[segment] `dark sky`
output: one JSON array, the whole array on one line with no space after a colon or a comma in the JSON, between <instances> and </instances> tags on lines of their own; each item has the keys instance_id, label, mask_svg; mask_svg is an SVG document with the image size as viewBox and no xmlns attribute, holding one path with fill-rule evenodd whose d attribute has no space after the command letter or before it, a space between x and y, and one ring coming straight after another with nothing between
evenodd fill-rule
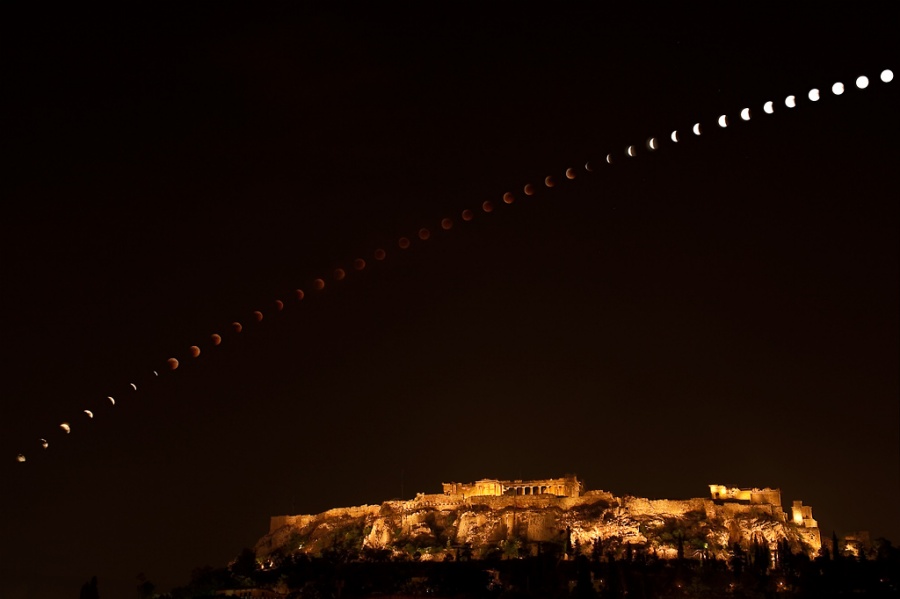
<instances>
[{"instance_id":1,"label":"dark sky","mask_svg":"<svg viewBox=\"0 0 900 599\"><path fill-rule=\"evenodd\" d=\"M162 588L187 582L194 567L223 564L268 531L268 518L439 491L441 482L578 475L592 488L649 497L704 497L709 483L781 487L784 500L810 504L826 535L864 529L900 542L900 402L898 398L898 85L877 78L897 55L894 20L878 13L749 10L743 18L710 10L619 14L598 8L527 9L510 4L432 14L415 9L271 11L148 6L119 13L31 13L3 21L2 329L0 597L70 598L94 574L104 597L129 597L141 572ZM177 372L164 370L170 355L182 361ZM836 80L848 86L840 98L829 91ZM852 85L859 74L870 77L868 90ZM327 279L325 291L311 292L315 277ZM415 239L405 252L396 243L404 234ZM813 86L823 90L819 103L806 99ZM472 223L459 219L464 208L477 210ZM342 266L351 273L338 283L331 273ZM721 113L732 119L726 130L714 124ZM521 193L528 182L539 185L533 198ZM232 320L244 322L243 334L230 333ZM644 146L655 134L660 150Z\"/></svg>"}]
</instances>

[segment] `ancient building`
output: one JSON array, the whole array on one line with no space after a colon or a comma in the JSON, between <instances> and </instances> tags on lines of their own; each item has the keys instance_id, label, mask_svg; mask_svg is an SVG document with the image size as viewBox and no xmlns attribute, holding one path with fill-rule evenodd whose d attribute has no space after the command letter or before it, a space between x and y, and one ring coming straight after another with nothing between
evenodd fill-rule
<instances>
[{"instance_id":1,"label":"ancient building","mask_svg":"<svg viewBox=\"0 0 900 599\"><path fill-rule=\"evenodd\" d=\"M768 504L782 506L780 489L762 488L764 489L752 488L727 487L723 485L709 484L712 499L719 500L745 501L751 504Z\"/></svg>"},{"instance_id":2,"label":"ancient building","mask_svg":"<svg viewBox=\"0 0 900 599\"><path fill-rule=\"evenodd\" d=\"M443 483L443 491L446 496L459 496L463 498L483 496L541 495L546 494L561 497L578 497L584 493L584 484L572 475L568 475L562 478L531 480L510 480L482 479L472 483Z\"/></svg>"}]
</instances>

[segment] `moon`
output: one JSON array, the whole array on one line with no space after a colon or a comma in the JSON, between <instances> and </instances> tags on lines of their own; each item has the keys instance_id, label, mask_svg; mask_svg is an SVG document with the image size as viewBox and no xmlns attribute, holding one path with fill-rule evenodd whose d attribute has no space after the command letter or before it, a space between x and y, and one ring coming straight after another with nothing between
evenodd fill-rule
<instances>
[{"instance_id":1,"label":"moon","mask_svg":"<svg viewBox=\"0 0 900 599\"><path fill-rule=\"evenodd\" d=\"M694 134L698 136L701 135L701 128L700 123L696 123L693 127L692 129Z\"/></svg>"},{"instance_id":2,"label":"moon","mask_svg":"<svg viewBox=\"0 0 900 599\"><path fill-rule=\"evenodd\" d=\"M785 98L785 103L787 107L792 108L796 106L796 99L794 95L790 95Z\"/></svg>"},{"instance_id":3,"label":"moon","mask_svg":"<svg viewBox=\"0 0 900 599\"><path fill-rule=\"evenodd\" d=\"M365 269L366 265L366 264L365 260L361 258L358 258L354 260L354 268L357 270L361 270Z\"/></svg>"},{"instance_id":4,"label":"moon","mask_svg":"<svg viewBox=\"0 0 900 599\"><path fill-rule=\"evenodd\" d=\"M64 422L60 424L60 428L66 433L69 434L71 431L71 427L68 423Z\"/></svg>"},{"instance_id":5,"label":"moon","mask_svg":"<svg viewBox=\"0 0 900 599\"><path fill-rule=\"evenodd\" d=\"M484 201L482 205L482 209L485 213L489 213L493 211L493 204L489 201Z\"/></svg>"},{"instance_id":6,"label":"moon","mask_svg":"<svg viewBox=\"0 0 900 599\"><path fill-rule=\"evenodd\" d=\"M678 134L677 130L675 130L671 133L670 137L672 141L676 143L679 141L678 138Z\"/></svg>"},{"instance_id":7,"label":"moon","mask_svg":"<svg viewBox=\"0 0 900 599\"><path fill-rule=\"evenodd\" d=\"M611 164L612 162L612 156L611 154L607 154L606 156L606 160L608 164Z\"/></svg>"},{"instance_id":8,"label":"moon","mask_svg":"<svg viewBox=\"0 0 900 599\"><path fill-rule=\"evenodd\" d=\"M319 291L323 290L325 286L325 282L322 278L318 278L313 281L313 286L315 290ZM401 247L403 247L402 242L406 242L408 248L409 241L403 237L401 240Z\"/></svg>"},{"instance_id":9,"label":"moon","mask_svg":"<svg viewBox=\"0 0 900 599\"><path fill-rule=\"evenodd\" d=\"M16 458L19 463L22 463L26 461L26 457L22 454L21 453L17 455L17 458Z\"/></svg>"},{"instance_id":10,"label":"moon","mask_svg":"<svg viewBox=\"0 0 900 599\"><path fill-rule=\"evenodd\" d=\"M107 399L110 401L111 405L115 405L115 400L112 396L108 396Z\"/></svg>"},{"instance_id":11,"label":"moon","mask_svg":"<svg viewBox=\"0 0 900 599\"><path fill-rule=\"evenodd\" d=\"M422 240L428 240L430 237L430 231L426 228L421 228L418 232L418 237Z\"/></svg>"},{"instance_id":12,"label":"moon","mask_svg":"<svg viewBox=\"0 0 900 599\"><path fill-rule=\"evenodd\" d=\"M47 449L49 446L48 440L41 438L40 441L42 448Z\"/></svg>"},{"instance_id":13,"label":"moon","mask_svg":"<svg viewBox=\"0 0 900 599\"><path fill-rule=\"evenodd\" d=\"M626 154L631 157L635 157L635 150L633 145L629 146L628 146L626 150Z\"/></svg>"},{"instance_id":14,"label":"moon","mask_svg":"<svg viewBox=\"0 0 900 599\"><path fill-rule=\"evenodd\" d=\"M220 335L215 333L211 335L211 340L213 344L213 345L217 346L221 344L222 339Z\"/></svg>"},{"instance_id":15,"label":"moon","mask_svg":"<svg viewBox=\"0 0 900 599\"><path fill-rule=\"evenodd\" d=\"M868 87L869 83L869 79L865 76L861 76L856 79L856 84L859 89L864 89Z\"/></svg>"},{"instance_id":16,"label":"moon","mask_svg":"<svg viewBox=\"0 0 900 599\"><path fill-rule=\"evenodd\" d=\"M408 249L410 245L410 243L409 239L405 237L401 237L398 241L398 246L402 249ZM320 289L324 287L324 282L323 282L322 287L318 287L316 288Z\"/></svg>"},{"instance_id":17,"label":"moon","mask_svg":"<svg viewBox=\"0 0 900 599\"><path fill-rule=\"evenodd\" d=\"M814 102L819 100L820 98L820 93L818 89L814 88L809 91L808 96L810 100Z\"/></svg>"},{"instance_id":18,"label":"moon","mask_svg":"<svg viewBox=\"0 0 900 599\"><path fill-rule=\"evenodd\" d=\"M168 367L169 365L170 370L175 370L179 367L179 363L177 359L175 358L169 358L167 361Z\"/></svg>"},{"instance_id":19,"label":"moon","mask_svg":"<svg viewBox=\"0 0 900 599\"><path fill-rule=\"evenodd\" d=\"M346 276L346 272L343 268L338 268L334 271L333 275L335 279L339 281L344 279Z\"/></svg>"},{"instance_id":20,"label":"moon","mask_svg":"<svg viewBox=\"0 0 900 599\"><path fill-rule=\"evenodd\" d=\"M514 197L512 193L510 192L505 192L503 196L503 202L507 204L512 204L514 201Z\"/></svg>"},{"instance_id":21,"label":"moon","mask_svg":"<svg viewBox=\"0 0 900 599\"><path fill-rule=\"evenodd\" d=\"M84 410L84 412L88 417L89 418L93 419L94 415L92 411L88 410Z\"/></svg>"},{"instance_id":22,"label":"moon","mask_svg":"<svg viewBox=\"0 0 900 599\"><path fill-rule=\"evenodd\" d=\"M555 183L555 182L552 176L546 176L544 182L546 187L550 188L554 187Z\"/></svg>"},{"instance_id":23,"label":"moon","mask_svg":"<svg viewBox=\"0 0 900 599\"><path fill-rule=\"evenodd\" d=\"M452 219L448 218L444 218L441 222L441 226L443 230L449 230L453 227L453 223Z\"/></svg>"},{"instance_id":24,"label":"moon","mask_svg":"<svg viewBox=\"0 0 900 599\"><path fill-rule=\"evenodd\" d=\"M524 193L528 196L532 196L535 192L533 185L529 183L525 185L523 189Z\"/></svg>"},{"instance_id":25,"label":"moon","mask_svg":"<svg viewBox=\"0 0 900 599\"><path fill-rule=\"evenodd\" d=\"M136 384L132 383L130 383L130 385L135 392L137 389L137 388Z\"/></svg>"},{"instance_id":26,"label":"moon","mask_svg":"<svg viewBox=\"0 0 900 599\"><path fill-rule=\"evenodd\" d=\"M893 79L893 72L889 69L885 69L880 75L881 81L885 83L890 83Z\"/></svg>"},{"instance_id":27,"label":"moon","mask_svg":"<svg viewBox=\"0 0 900 599\"><path fill-rule=\"evenodd\" d=\"M571 180L575 178L576 174L575 169L571 168L568 168L565 174L567 178Z\"/></svg>"},{"instance_id":28,"label":"moon","mask_svg":"<svg viewBox=\"0 0 900 599\"><path fill-rule=\"evenodd\" d=\"M242 326L240 322L236 321L232 323L233 330L237 333L240 333L242 330Z\"/></svg>"},{"instance_id":29,"label":"moon","mask_svg":"<svg viewBox=\"0 0 900 599\"><path fill-rule=\"evenodd\" d=\"M585 163L584 167L586 171L591 172L593 171L593 168L590 162L586 162L588 163Z\"/></svg>"},{"instance_id":30,"label":"moon","mask_svg":"<svg viewBox=\"0 0 900 599\"><path fill-rule=\"evenodd\" d=\"M749 108L743 108L740 114L741 118L745 121L749 121L751 117L751 112Z\"/></svg>"},{"instance_id":31,"label":"moon","mask_svg":"<svg viewBox=\"0 0 900 599\"><path fill-rule=\"evenodd\" d=\"M725 128L729 125L728 119L726 115L721 115L718 119L718 124L721 128Z\"/></svg>"},{"instance_id":32,"label":"moon","mask_svg":"<svg viewBox=\"0 0 900 599\"><path fill-rule=\"evenodd\" d=\"M838 96L844 93L844 86L842 82L837 82L833 84L832 88L832 92L833 94Z\"/></svg>"},{"instance_id":33,"label":"moon","mask_svg":"<svg viewBox=\"0 0 900 599\"><path fill-rule=\"evenodd\" d=\"M154 376L157 377L159 376L157 371L155 370L152 371Z\"/></svg>"},{"instance_id":34,"label":"moon","mask_svg":"<svg viewBox=\"0 0 900 599\"><path fill-rule=\"evenodd\" d=\"M284 305L283 301L279 300L276 300L275 303L276 308L278 311L282 311L284 307Z\"/></svg>"},{"instance_id":35,"label":"moon","mask_svg":"<svg viewBox=\"0 0 900 599\"><path fill-rule=\"evenodd\" d=\"M192 357L194 358L198 357L201 353L201 351L199 347L195 345L194 345L190 347L190 352Z\"/></svg>"},{"instance_id":36,"label":"moon","mask_svg":"<svg viewBox=\"0 0 900 599\"><path fill-rule=\"evenodd\" d=\"M380 248L375 250L374 254L374 258L379 261L385 260L386 256L386 251Z\"/></svg>"},{"instance_id":37,"label":"moon","mask_svg":"<svg viewBox=\"0 0 900 599\"><path fill-rule=\"evenodd\" d=\"M468 209L464 209L461 214L461 218L465 221L470 221L474 218L474 214L472 210Z\"/></svg>"},{"instance_id":38,"label":"moon","mask_svg":"<svg viewBox=\"0 0 900 599\"><path fill-rule=\"evenodd\" d=\"M772 101L767 101L764 105L764 111L768 114L773 114L774 110L774 105Z\"/></svg>"},{"instance_id":39,"label":"moon","mask_svg":"<svg viewBox=\"0 0 900 599\"><path fill-rule=\"evenodd\" d=\"M657 141L655 137L651 137L648 141L647 146L650 150L656 150L658 147Z\"/></svg>"},{"instance_id":40,"label":"moon","mask_svg":"<svg viewBox=\"0 0 900 599\"><path fill-rule=\"evenodd\" d=\"M257 321L258 322L262 321L264 317L262 312L258 310L253 312L253 314Z\"/></svg>"}]
</instances>

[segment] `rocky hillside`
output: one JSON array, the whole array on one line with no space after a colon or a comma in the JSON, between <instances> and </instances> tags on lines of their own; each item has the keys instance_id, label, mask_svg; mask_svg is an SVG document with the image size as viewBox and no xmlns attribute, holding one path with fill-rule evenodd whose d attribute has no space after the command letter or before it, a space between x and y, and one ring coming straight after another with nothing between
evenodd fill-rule
<instances>
[{"instance_id":1,"label":"rocky hillside","mask_svg":"<svg viewBox=\"0 0 900 599\"><path fill-rule=\"evenodd\" d=\"M555 551L577 552L619 556L632 551L655 553L659 558L692 557L726 558L736 543L749 550L752 545L774 547L785 540L794 552L803 552L814 557L820 546L819 529L799 526L790 521L779 506L697 498L686 500L653 500L628 496L618 497L604 491L591 491L579 497L570 498L548 495L463 498L444 495L420 495L409 501L390 501L377 505L333 509L318 515L274 517L269 533L258 542L255 549L261 560L274 553L285 555L301 552L312 556L344 551L351 556L366 553L401 559L444 560L498 556L513 557Z\"/></svg>"}]
</instances>

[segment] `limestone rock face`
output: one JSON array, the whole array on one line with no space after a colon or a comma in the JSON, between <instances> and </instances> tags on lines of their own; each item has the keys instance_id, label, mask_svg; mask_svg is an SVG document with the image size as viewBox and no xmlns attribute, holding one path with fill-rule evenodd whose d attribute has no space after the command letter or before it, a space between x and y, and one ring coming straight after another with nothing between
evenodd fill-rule
<instances>
[{"instance_id":1,"label":"limestone rock face","mask_svg":"<svg viewBox=\"0 0 900 599\"><path fill-rule=\"evenodd\" d=\"M617 497L604 491L590 491L578 497L559 497L551 495L512 496L488 496L420 495L409 501L388 501L380 505L333 509L318 515L272 517L270 532L255 545L260 558L276 554L344 552L350 556L379 553L384 557L438 560L531 554L541 551L563 551L620 555L629 550L645 551L663 558L675 558L680 547L686 557L727 558L736 543L747 551L755 543L768 545L771 550L785 540L794 552L805 552L813 558L821 546L818 528L808 528L789 519L778 505L707 499L655 500L627 496Z\"/></svg>"}]
</instances>

